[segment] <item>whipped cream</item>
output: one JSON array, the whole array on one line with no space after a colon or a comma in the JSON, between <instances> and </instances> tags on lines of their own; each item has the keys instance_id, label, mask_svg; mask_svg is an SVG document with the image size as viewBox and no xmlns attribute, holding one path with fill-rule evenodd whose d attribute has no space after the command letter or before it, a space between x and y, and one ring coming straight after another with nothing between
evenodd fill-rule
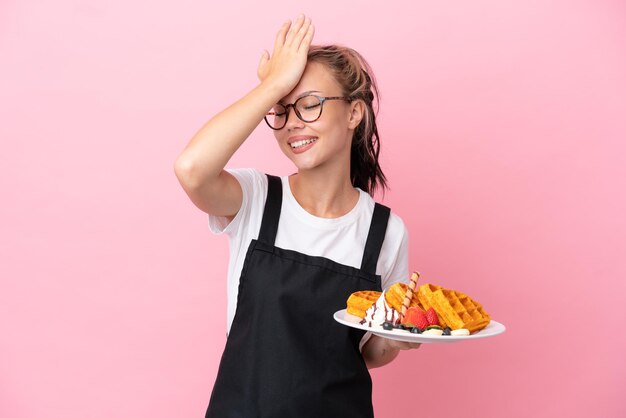
<instances>
[{"instance_id":1,"label":"whipped cream","mask_svg":"<svg viewBox=\"0 0 626 418\"><path fill-rule=\"evenodd\" d=\"M388 305L385 298L385 291L381 295L378 299L366 312L365 317L360 322L360 324L365 324L369 327L376 325L381 325L385 322L389 322L396 325L400 318L400 313Z\"/></svg>"},{"instance_id":2,"label":"whipped cream","mask_svg":"<svg viewBox=\"0 0 626 418\"><path fill-rule=\"evenodd\" d=\"M443 334L443 330L434 328L432 329L430 329L423 331L422 335L429 335L442 336Z\"/></svg>"}]
</instances>

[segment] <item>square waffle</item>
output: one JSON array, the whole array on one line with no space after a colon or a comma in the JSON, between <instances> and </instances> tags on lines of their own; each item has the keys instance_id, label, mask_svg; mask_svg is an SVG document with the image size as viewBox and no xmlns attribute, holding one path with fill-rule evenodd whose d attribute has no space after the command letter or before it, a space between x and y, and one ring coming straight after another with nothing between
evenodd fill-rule
<instances>
[{"instance_id":1,"label":"square waffle","mask_svg":"<svg viewBox=\"0 0 626 418\"><path fill-rule=\"evenodd\" d=\"M401 282L397 282L392 285L385 293L385 299L388 305L400 313L402 311L402 307L407 290L409 286L406 284ZM416 306L420 306L418 299L416 298L415 293L410 301L409 307L413 307Z\"/></svg>"},{"instance_id":2,"label":"square waffle","mask_svg":"<svg viewBox=\"0 0 626 418\"><path fill-rule=\"evenodd\" d=\"M426 310L432 306L437 313L442 327L449 327L453 330L463 328L467 328L471 334L486 327L490 321L490 317L488 313L484 311L482 305L468 296L461 292L444 288L433 284L425 284L420 286L417 295L421 306Z\"/></svg>"},{"instance_id":3,"label":"square waffle","mask_svg":"<svg viewBox=\"0 0 626 418\"><path fill-rule=\"evenodd\" d=\"M349 297L347 301L347 313L363 318L365 317L367 309L368 309L377 301L381 294L381 292L375 291L369 291L359 291L352 293Z\"/></svg>"}]
</instances>

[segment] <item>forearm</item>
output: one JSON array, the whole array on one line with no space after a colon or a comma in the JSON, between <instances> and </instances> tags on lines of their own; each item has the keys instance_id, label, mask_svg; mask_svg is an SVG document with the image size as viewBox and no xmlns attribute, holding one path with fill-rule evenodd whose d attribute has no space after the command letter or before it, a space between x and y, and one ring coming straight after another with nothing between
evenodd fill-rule
<instances>
[{"instance_id":1,"label":"forearm","mask_svg":"<svg viewBox=\"0 0 626 418\"><path fill-rule=\"evenodd\" d=\"M370 369L380 367L386 365L396 358L400 350L391 346L389 339L379 337L375 335L372 335L362 348L362 354L368 368Z\"/></svg>"},{"instance_id":2,"label":"forearm","mask_svg":"<svg viewBox=\"0 0 626 418\"><path fill-rule=\"evenodd\" d=\"M283 92L272 83L267 82L260 84L239 100L212 118L195 134L177 160L177 164L188 177L185 181L201 184L217 177L237 150L249 136L262 120L267 112L282 96Z\"/></svg>"},{"instance_id":3,"label":"forearm","mask_svg":"<svg viewBox=\"0 0 626 418\"><path fill-rule=\"evenodd\" d=\"M292 27L290 20L283 24L277 34L272 56L265 50L261 58L257 72L258 77L261 83L242 98L212 118L196 133L175 163L175 172L185 190L199 201L206 200L206 196L210 195L227 198L226 212L236 212L239 208L241 191L238 183L223 171L229 160L257 126L272 106L296 87L302 77L307 61L307 56L314 32L310 19L306 19L301 14ZM215 205L199 205L210 207Z\"/></svg>"}]
</instances>

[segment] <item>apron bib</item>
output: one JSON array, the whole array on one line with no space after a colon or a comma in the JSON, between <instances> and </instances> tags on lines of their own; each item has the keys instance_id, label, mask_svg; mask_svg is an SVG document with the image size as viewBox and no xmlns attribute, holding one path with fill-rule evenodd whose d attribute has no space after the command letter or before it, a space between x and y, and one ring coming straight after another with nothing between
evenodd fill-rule
<instances>
[{"instance_id":1,"label":"apron bib","mask_svg":"<svg viewBox=\"0 0 626 418\"><path fill-rule=\"evenodd\" d=\"M338 324L332 317L334 312L344 308L350 294L359 290L381 290L381 277L374 273L384 238L390 209L377 203L373 214L360 269L338 263L323 257L312 256L274 246L282 203L282 183L280 178L268 175L268 193L258 239L252 240L247 252L240 279L236 311L221 360L216 380L205 418L217 418L360 417L373 417L371 378L359 349L359 343L365 332Z\"/></svg>"}]
</instances>

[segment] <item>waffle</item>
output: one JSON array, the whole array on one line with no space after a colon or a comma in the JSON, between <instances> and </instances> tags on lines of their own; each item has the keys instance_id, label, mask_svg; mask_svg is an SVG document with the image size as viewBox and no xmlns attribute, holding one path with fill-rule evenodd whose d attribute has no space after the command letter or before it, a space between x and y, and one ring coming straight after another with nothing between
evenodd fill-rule
<instances>
[{"instance_id":1,"label":"waffle","mask_svg":"<svg viewBox=\"0 0 626 418\"><path fill-rule=\"evenodd\" d=\"M488 313L484 311L481 304L462 293L454 290L450 290L433 284L425 284L420 286L417 293L417 297L422 308L426 310L432 306L437 313L442 327L449 327L453 330L464 328L468 329L471 334L486 327L490 321L490 317Z\"/></svg>"},{"instance_id":2,"label":"waffle","mask_svg":"<svg viewBox=\"0 0 626 418\"><path fill-rule=\"evenodd\" d=\"M402 308L404 300L408 286L407 284L398 282L393 284L385 293L385 297L387 304L398 312L402 312ZM408 307L420 306L418 300L414 294Z\"/></svg>"},{"instance_id":3,"label":"waffle","mask_svg":"<svg viewBox=\"0 0 626 418\"><path fill-rule=\"evenodd\" d=\"M359 291L352 293L349 297L347 301L347 313L363 318L365 317L367 309L368 309L377 301L381 294L381 292L375 291L366 291Z\"/></svg>"}]
</instances>

